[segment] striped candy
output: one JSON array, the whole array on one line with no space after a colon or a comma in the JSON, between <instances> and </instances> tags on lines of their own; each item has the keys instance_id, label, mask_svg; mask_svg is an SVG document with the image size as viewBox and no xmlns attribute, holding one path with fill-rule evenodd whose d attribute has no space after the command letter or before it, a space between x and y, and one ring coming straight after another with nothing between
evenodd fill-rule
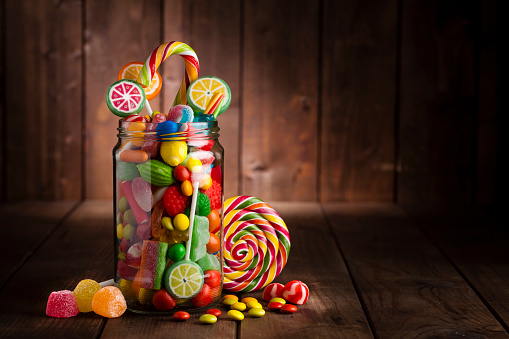
<instances>
[{"instance_id":1,"label":"striped candy","mask_svg":"<svg viewBox=\"0 0 509 339\"><path fill-rule=\"evenodd\" d=\"M198 78L199 70L199 63L197 55L191 47L184 43L176 41L172 41L161 45L155 49L146 61L142 68L136 81L145 87L149 85L159 66L165 59L172 55L180 55L185 60L185 74L180 88L178 92L173 105L183 104L187 104L187 89L190 84L191 83Z\"/></svg>"},{"instance_id":2,"label":"striped candy","mask_svg":"<svg viewBox=\"0 0 509 339\"><path fill-rule=\"evenodd\" d=\"M236 292L248 292L260 289L272 282L275 277L279 275L286 264L290 249L290 241L289 232L283 220L274 209L260 199L248 196L239 196L227 199L224 204L224 225L226 225L224 229L224 289Z\"/></svg>"},{"instance_id":3,"label":"striped candy","mask_svg":"<svg viewBox=\"0 0 509 339\"><path fill-rule=\"evenodd\" d=\"M293 280L286 284L283 290L283 297L288 301L294 304L301 305L307 302L309 295L309 289L307 285L301 281Z\"/></svg>"}]
</instances>

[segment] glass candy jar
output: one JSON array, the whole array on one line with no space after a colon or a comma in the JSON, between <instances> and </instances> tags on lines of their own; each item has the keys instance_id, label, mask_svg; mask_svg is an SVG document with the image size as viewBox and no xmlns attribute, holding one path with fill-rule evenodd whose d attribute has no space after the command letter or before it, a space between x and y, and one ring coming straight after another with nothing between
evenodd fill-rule
<instances>
[{"instance_id":1,"label":"glass candy jar","mask_svg":"<svg viewBox=\"0 0 509 339\"><path fill-rule=\"evenodd\" d=\"M176 124L170 121L159 123L131 122L119 120L118 142L113 151L114 169L114 203L115 225L114 237L115 259L115 282L126 298L128 309L135 312L149 314L171 314L177 311L202 311L219 300L222 290L223 264L223 224L223 149L218 140L219 130L217 121Z\"/></svg>"}]
</instances>

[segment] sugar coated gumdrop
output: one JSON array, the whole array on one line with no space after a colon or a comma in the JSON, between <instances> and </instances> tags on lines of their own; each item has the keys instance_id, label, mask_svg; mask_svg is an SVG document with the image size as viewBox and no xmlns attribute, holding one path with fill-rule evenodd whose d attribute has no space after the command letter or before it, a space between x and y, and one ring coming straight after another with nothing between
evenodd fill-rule
<instances>
[{"instance_id":1,"label":"sugar coated gumdrop","mask_svg":"<svg viewBox=\"0 0 509 339\"><path fill-rule=\"evenodd\" d=\"M57 318L67 318L75 316L79 313L79 309L75 298L72 292L68 290L64 290L60 291L56 291L51 293L48 299L46 310L46 315Z\"/></svg>"},{"instance_id":2,"label":"sugar coated gumdrop","mask_svg":"<svg viewBox=\"0 0 509 339\"><path fill-rule=\"evenodd\" d=\"M273 298L283 298L283 291L285 286L279 283L272 283L268 285L264 289L263 293L263 297L262 297L264 301L269 301Z\"/></svg>"},{"instance_id":3,"label":"sugar coated gumdrop","mask_svg":"<svg viewBox=\"0 0 509 339\"><path fill-rule=\"evenodd\" d=\"M97 292L94 296L92 300L92 308L94 312L102 316L110 318L115 318L120 316L124 313L127 308L126 302L124 297L121 291L116 287L112 286L108 286L103 288Z\"/></svg>"},{"instance_id":4,"label":"sugar coated gumdrop","mask_svg":"<svg viewBox=\"0 0 509 339\"><path fill-rule=\"evenodd\" d=\"M95 281L91 279L84 279L79 282L73 291L73 294L75 298L80 312L86 313L92 311L92 299L96 292L100 290L101 286Z\"/></svg>"},{"instance_id":5,"label":"sugar coated gumdrop","mask_svg":"<svg viewBox=\"0 0 509 339\"><path fill-rule=\"evenodd\" d=\"M287 283L284 287L283 294L283 298L292 303L295 304L301 305L307 302L309 295L309 289L306 284L301 281L294 280Z\"/></svg>"}]
</instances>

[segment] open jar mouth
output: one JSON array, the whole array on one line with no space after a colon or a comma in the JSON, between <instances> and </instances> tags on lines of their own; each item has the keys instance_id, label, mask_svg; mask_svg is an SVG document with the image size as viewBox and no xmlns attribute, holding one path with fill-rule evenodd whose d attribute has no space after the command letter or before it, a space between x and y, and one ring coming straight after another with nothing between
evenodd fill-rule
<instances>
[{"instance_id":1,"label":"open jar mouth","mask_svg":"<svg viewBox=\"0 0 509 339\"><path fill-rule=\"evenodd\" d=\"M142 138L147 140L164 141L202 140L217 140L219 137L219 131L220 129L217 121L203 122L193 122L168 124L168 122L158 123L132 122L127 122L122 119L119 122L118 132L117 137L124 140L128 140L133 138L137 139Z\"/></svg>"}]
</instances>

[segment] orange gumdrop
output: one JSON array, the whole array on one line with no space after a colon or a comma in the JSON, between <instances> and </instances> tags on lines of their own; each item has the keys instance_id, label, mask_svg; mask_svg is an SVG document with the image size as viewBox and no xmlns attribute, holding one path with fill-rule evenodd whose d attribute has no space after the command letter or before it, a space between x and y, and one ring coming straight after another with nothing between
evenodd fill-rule
<instances>
[{"instance_id":1,"label":"orange gumdrop","mask_svg":"<svg viewBox=\"0 0 509 339\"><path fill-rule=\"evenodd\" d=\"M115 318L120 316L126 311L127 307L125 299L121 291L116 287L112 286L108 286L103 288L96 292L92 300L92 308L95 313L108 318Z\"/></svg>"},{"instance_id":2,"label":"orange gumdrop","mask_svg":"<svg viewBox=\"0 0 509 339\"><path fill-rule=\"evenodd\" d=\"M209 232L213 233L217 233L219 231L220 227L220 218L218 212L215 210L211 210L210 214L207 217L209 221Z\"/></svg>"}]
</instances>

